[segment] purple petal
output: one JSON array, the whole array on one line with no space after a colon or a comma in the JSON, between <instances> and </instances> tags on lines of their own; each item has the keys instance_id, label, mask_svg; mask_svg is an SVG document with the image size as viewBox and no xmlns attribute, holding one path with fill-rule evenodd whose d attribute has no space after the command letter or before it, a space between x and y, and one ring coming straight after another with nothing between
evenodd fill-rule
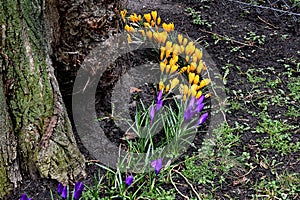
<instances>
[{"instance_id":1,"label":"purple petal","mask_svg":"<svg viewBox=\"0 0 300 200\"><path fill-rule=\"evenodd\" d=\"M150 123L152 124L155 114L155 107L153 106L151 106L150 113Z\"/></svg>"},{"instance_id":2,"label":"purple petal","mask_svg":"<svg viewBox=\"0 0 300 200\"><path fill-rule=\"evenodd\" d=\"M68 191L67 186L64 186L62 192L61 197L64 199L66 199L68 195Z\"/></svg>"},{"instance_id":3,"label":"purple petal","mask_svg":"<svg viewBox=\"0 0 300 200\"><path fill-rule=\"evenodd\" d=\"M159 102L162 98L163 91L161 89L157 97L157 102Z\"/></svg>"},{"instance_id":4,"label":"purple petal","mask_svg":"<svg viewBox=\"0 0 300 200\"><path fill-rule=\"evenodd\" d=\"M195 103L196 98L194 97L193 96L190 100L188 107L189 108L191 108L192 109Z\"/></svg>"},{"instance_id":5,"label":"purple petal","mask_svg":"<svg viewBox=\"0 0 300 200\"><path fill-rule=\"evenodd\" d=\"M28 200L28 198L26 194L22 194L20 200Z\"/></svg>"},{"instance_id":6,"label":"purple petal","mask_svg":"<svg viewBox=\"0 0 300 200\"><path fill-rule=\"evenodd\" d=\"M191 108L188 107L184 112L184 121L190 120L193 116L194 113L193 112L191 109Z\"/></svg>"},{"instance_id":7,"label":"purple petal","mask_svg":"<svg viewBox=\"0 0 300 200\"><path fill-rule=\"evenodd\" d=\"M125 181L126 185L129 186L131 185L134 179L135 178L131 175L127 177Z\"/></svg>"},{"instance_id":8,"label":"purple petal","mask_svg":"<svg viewBox=\"0 0 300 200\"><path fill-rule=\"evenodd\" d=\"M198 105L202 103L203 103L203 102L205 98L204 94L203 96L202 94L197 100L196 104Z\"/></svg>"},{"instance_id":9,"label":"purple petal","mask_svg":"<svg viewBox=\"0 0 300 200\"><path fill-rule=\"evenodd\" d=\"M197 105L196 110L197 114L198 113L204 108L204 103L199 103L201 104Z\"/></svg>"},{"instance_id":10,"label":"purple petal","mask_svg":"<svg viewBox=\"0 0 300 200\"><path fill-rule=\"evenodd\" d=\"M74 199L75 200L77 200L81 197L83 189L84 189L84 184L81 182L76 182L75 186Z\"/></svg>"},{"instance_id":11,"label":"purple petal","mask_svg":"<svg viewBox=\"0 0 300 200\"><path fill-rule=\"evenodd\" d=\"M58 185L57 192L60 196L62 193L63 187L62 183L59 183Z\"/></svg>"},{"instance_id":12,"label":"purple petal","mask_svg":"<svg viewBox=\"0 0 300 200\"><path fill-rule=\"evenodd\" d=\"M208 113L205 113L201 115L198 121L197 125L201 125L202 124L206 121L208 117Z\"/></svg>"},{"instance_id":13,"label":"purple petal","mask_svg":"<svg viewBox=\"0 0 300 200\"><path fill-rule=\"evenodd\" d=\"M158 111L162 108L163 104L163 101L161 100L157 102L156 107L156 111Z\"/></svg>"},{"instance_id":14,"label":"purple petal","mask_svg":"<svg viewBox=\"0 0 300 200\"><path fill-rule=\"evenodd\" d=\"M162 158L160 158L151 162L151 166L155 169L156 176L157 176L162 168Z\"/></svg>"}]
</instances>

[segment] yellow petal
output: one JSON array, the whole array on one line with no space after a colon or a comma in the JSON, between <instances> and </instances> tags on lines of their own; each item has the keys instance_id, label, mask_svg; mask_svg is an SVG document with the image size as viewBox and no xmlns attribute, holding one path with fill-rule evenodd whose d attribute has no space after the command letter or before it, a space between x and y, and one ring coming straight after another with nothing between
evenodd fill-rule
<instances>
[{"instance_id":1,"label":"yellow petal","mask_svg":"<svg viewBox=\"0 0 300 200\"><path fill-rule=\"evenodd\" d=\"M193 82L194 84L198 84L199 80L199 75L196 75Z\"/></svg>"},{"instance_id":2,"label":"yellow petal","mask_svg":"<svg viewBox=\"0 0 300 200\"><path fill-rule=\"evenodd\" d=\"M151 20L151 14L149 13L145 14L144 13L144 17L149 24Z\"/></svg>"},{"instance_id":3,"label":"yellow petal","mask_svg":"<svg viewBox=\"0 0 300 200\"><path fill-rule=\"evenodd\" d=\"M171 86L171 90L176 87L179 83L179 79L175 78L173 79L172 79L170 83L171 84L170 88Z\"/></svg>"},{"instance_id":4,"label":"yellow petal","mask_svg":"<svg viewBox=\"0 0 300 200\"><path fill-rule=\"evenodd\" d=\"M190 85L191 84L192 84L193 81L195 76L195 73L189 73L188 77Z\"/></svg>"},{"instance_id":5,"label":"yellow petal","mask_svg":"<svg viewBox=\"0 0 300 200\"><path fill-rule=\"evenodd\" d=\"M195 71L196 67L196 63L194 62L193 61L190 65L190 71L193 72Z\"/></svg>"},{"instance_id":6,"label":"yellow petal","mask_svg":"<svg viewBox=\"0 0 300 200\"><path fill-rule=\"evenodd\" d=\"M160 60L163 60L165 51L165 47L161 47L160 50Z\"/></svg>"},{"instance_id":7,"label":"yellow petal","mask_svg":"<svg viewBox=\"0 0 300 200\"><path fill-rule=\"evenodd\" d=\"M156 23L158 26L159 26L161 22L161 18L159 16Z\"/></svg>"},{"instance_id":8,"label":"yellow petal","mask_svg":"<svg viewBox=\"0 0 300 200\"><path fill-rule=\"evenodd\" d=\"M186 95L188 93L189 89L187 85L184 85L183 88L183 94Z\"/></svg>"},{"instance_id":9,"label":"yellow petal","mask_svg":"<svg viewBox=\"0 0 300 200\"><path fill-rule=\"evenodd\" d=\"M165 69L166 73L167 74L168 74L170 70L171 66L170 68L170 65L166 65L166 69L165 67L166 71Z\"/></svg>"},{"instance_id":10,"label":"yellow petal","mask_svg":"<svg viewBox=\"0 0 300 200\"><path fill-rule=\"evenodd\" d=\"M197 67L197 71L196 69L197 74L200 74L203 68L204 67L203 62L204 61L200 60L198 66Z\"/></svg>"},{"instance_id":11,"label":"yellow petal","mask_svg":"<svg viewBox=\"0 0 300 200\"><path fill-rule=\"evenodd\" d=\"M183 35L182 34L178 34L178 42L181 46L182 45L183 39Z\"/></svg>"},{"instance_id":12,"label":"yellow petal","mask_svg":"<svg viewBox=\"0 0 300 200\"><path fill-rule=\"evenodd\" d=\"M125 23L126 20L125 19L127 12L127 10L125 8L122 12L121 10L121 17Z\"/></svg>"},{"instance_id":13,"label":"yellow petal","mask_svg":"<svg viewBox=\"0 0 300 200\"><path fill-rule=\"evenodd\" d=\"M143 30L139 30L137 31L141 33L144 38L145 36L145 31Z\"/></svg>"},{"instance_id":14,"label":"yellow petal","mask_svg":"<svg viewBox=\"0 0 300 200\"><path fill-rule=\"evenodd\" d=\"M152 11L151 14L154 21L156 21L157 17L157 11Z\"/></svg>"},{"instance_id":15,"label":"yellow petal","mask_svg":"<svg viewBox=\"0 0 300 200\"><path fill-rule=\"evenodd\" d=\"M202 94L202 91L201 90L197 92L196 99L200 98Z\"/></svg>"},{"instance_id":16,"label":"yellow petal","mask_svg":"<svg viewBox=\"0 0 300 200\"><path fill-rule=\"evenodd\" d=\"M146 34L148 38L148 39L152 39L153 33L152 35L152 31L148 30Z\"/></svg>"},{"instance_id":17,"label":"yellow petal","mask_svg":"<svg viewBox=\"0 0 300 200\"><path fill-rule=\"evenodd\" d=\"M160 67L161 73L163 73L165 68L166 68L166 64L164 62L160 62Z\"/></svg>"},{"instance_id":18,"label":"yellow petal","mask_svg":"<svg viewBox=\"0 0 300 200\"><path fill-rule=\"evenodd\" d=\"M159 91L163 90L164 88L164 84L161 80L159 83Z\"/></svg>"},{"instance_id":19,"label":"yellow petal","mask_svg":"<svg viewBox=\"0 0 300 200\"><path fill-rule=\"evenodd\" d=\"M178 69L178 65L173 65L171 68L170 74L172 74Z\"/></svg>"},{"instance_id":20,"label":"yellow petal","mask_svg":"<svg viewBox=\"0 0 300 200\"><path fill-rule=\"evenodd\" d=\"M200 89L206 86L210 83L210 79L203 79L203 81L202 79L198 88Z\"/></svg>"},{"instance_id":21,"label":"yellow petal","mask_svg":"<svg viewBox=\"0 0 300 200\"><path fill-rule=\"evenodd\" d=\"M170 85L168 84L165 89L166 94L169 90L170 88Z\"/></svg>"},{"instance_id":22,"label":"yellow petal","mask_svg":"<svg viewBox=\"0 0 300 200\"><path fill-rule=\"evenodd\" d=\"M188 42L188 40L189 39L185 38L183 40L183 46L186 46Z\"/></svg>"}]
</instances>

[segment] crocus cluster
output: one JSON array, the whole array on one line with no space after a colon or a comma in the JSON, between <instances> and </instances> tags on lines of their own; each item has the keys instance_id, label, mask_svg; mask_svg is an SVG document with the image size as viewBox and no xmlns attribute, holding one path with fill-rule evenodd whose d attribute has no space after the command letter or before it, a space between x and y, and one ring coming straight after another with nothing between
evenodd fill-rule
<instances>
[{"instance_id":1,"label":"crocus cluster","mask_svg":"<svg viewBox=\"0 0 300 200\"><path fill-rule=\"evenodd\" d=\"M74 194L73 199L75 200L79 200L79 199L82 195L83 190L84 188L84 184L81 182L76 182L75 185L74 190ZM57 190L58 194L64 199L67 199L68 195L68 190L67 186L65 186L61 183L59 183L58 186Z\"/></svg>"},{"instance_id":2,"label":"crocus cluster","mask_svg":"<svg viewBox=\"0 0 300 200\"><path fill-rule=\"evenodd\" d=\"M151 166L154 168L156 176L157 177L162 168L162 158L158 158L158 159L151 162ZM133 175L130 175L126 178L125 183L128 187L129 186L133 183L134 177Z\"/></svg>"}]
</instances>

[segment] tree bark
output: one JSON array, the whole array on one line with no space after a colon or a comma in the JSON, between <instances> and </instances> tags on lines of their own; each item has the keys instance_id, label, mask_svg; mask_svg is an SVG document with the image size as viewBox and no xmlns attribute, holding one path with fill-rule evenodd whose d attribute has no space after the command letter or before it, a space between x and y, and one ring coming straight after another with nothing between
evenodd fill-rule
<instances>
[{"instance_id":1,"label":"tree bark","mask_svg":"<svg viewBox=\"0 0 300 200\"><path fill-rule=\"evenodd\" d=\"M58 19L58 13L55 0L46 1L42 0L1 0L0 5L1 47L0 51L1 55L0 67L0 130L0 199L9 193L22 179L22 175L29 174L31 178L35 179L40 178L46 178L55 179L61 182L65 182L79 175L85 175L85 161L78 148L72 130L71 125L61 95L49 55L51 51L50 43L57 41Z\"/></svg>"}]
</instances>

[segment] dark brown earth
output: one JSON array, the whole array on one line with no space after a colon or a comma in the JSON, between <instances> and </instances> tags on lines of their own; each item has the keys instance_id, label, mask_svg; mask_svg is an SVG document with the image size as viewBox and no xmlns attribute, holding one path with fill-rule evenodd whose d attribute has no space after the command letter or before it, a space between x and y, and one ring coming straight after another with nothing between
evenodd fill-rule
<instances>
[{"instance_id":1,"label":"dark brown earth","mask_svg":"<svg viewBox=\"0 0 300 200\"><path fill-rule=\"evenodd\" d=\"M153 10L157 10L162 19L174 23L177 31L187 35L192 39L198 41L208 52L224 77L225 73L224 65L230 63L241 68L231 68L227 77L226 92L230 99L234 97L233 90L250 91L253 85L248 82L244 72L253 67L263 69L269 66L274 67L274 71L269 71L268 79L273 79L286 70L278 60L285 58L296 57L299 61L299 54L294 53L300 50L299 46L300 42L299 17L295 20L291 15L280 15L272 10L241 6L241 4L223 0L211 0L207 1L193 0L184 1L174 0L164 0L160 1L142 0L140 1L130 1L121 6L128 8L129 12L145 13ZM120 25L116 20L119 9L112 0L106 2L111 11L107 13L107 17L103 27L93 29L82 22L92 17L79 17L83 15L91 16L90 12L97 13L97 6L85 4L78 6L72 5L72 1L61 1L61 7L60 11L62 15L61 23L62 39L54 48L56 53L52 57L56 68L56 72L69 114L72 119L71 103L72 85L75 78L76 72L84 58L95 43L102 41L108 37L107 32L113 33L119 31ZM57 182L49 180L25 180L9 199L18 199L21 193L25 192L34 199L50 199L50 190L56 191ZM115 71L107 72L103 78L106 84L99 90L97 108L98 113L111 113L111 108L109 103L110 89L122 73L121 69L115 67ZM221 199L225 199L224 194L234 196L238 199L245 199L255 192L243 185L225 185L216 192ZM256 138L262 137L245 130L242 137L242 144L234 149L237 155L242 154L244 146L249 147L245 150L253 157L256 151ZM227 122L233 126L237 120L243 119L253 128L257 123L255 118L242 110L234 110L226 115ZM121 143L120 139L124 133L119 131L111 120L107 120L100 125L113 135L110 139L117 144ZM264 176L271 176L268 170L257 166L248 178L253 182ZM299 155L292 155L288 158L284 156L278 159L286 163L285 168L289 168L288 163L297 163L292 170L296 172L300 170ZM192 24L193 20L186 10L189 6L201 15L202 21L207 20L203 25ZM257 35L266 37L263 43L249 39L245 40L250 31ZM268 111L273 117L277 113L285 112L285 107L274 107ZM91 177L98 169L92 166L88 166L89 175L85 183L92 183ZM142 60L130 58L125 64L128 69ZM83 154L89 159L93 159L79 141L79 146ZM80 31L76 34L70 27L74 26L74 22ZM282 81L282 90L287 91L285 87L285 77L280 77ZM293 7L290 12L300 13L300 8ZM294 118L292 124L298 125L300 118ZM66 55L61 52L77 52L79 53ZM296 69L295 63L291 62L283 64L289 64ZM256 107L250 105L249 110L255 111ZM295 137L295 141L300 139L299 133ZM184 192L189 193L184 188L180 188ZM292 75L299 76L299 71ZM262 86L262 91L267 89ZM145 97L149 100L153 97ZM198 144L201 145L201 137ZM228 182L233 181L229 178ZM147 94L151 93L151 89Z\"/></svg>"}]
</instances>

